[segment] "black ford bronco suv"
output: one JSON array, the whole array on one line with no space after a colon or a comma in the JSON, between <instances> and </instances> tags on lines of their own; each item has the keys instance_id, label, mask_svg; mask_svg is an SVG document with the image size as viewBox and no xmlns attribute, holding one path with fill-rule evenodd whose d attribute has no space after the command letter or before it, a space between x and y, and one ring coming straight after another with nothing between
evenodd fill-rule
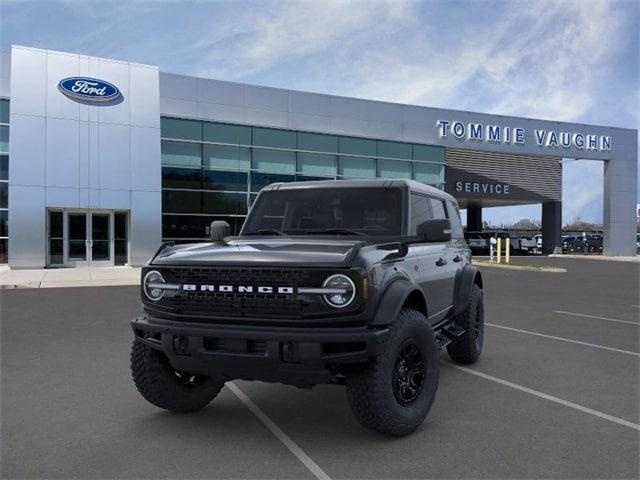
<instances>
[{"instance_id":1,"label":"black ford bronco suv","mask_svg":"<svg viewBox=\"0 0 640 480\"><path fill-rule=\"evenodd\" d=\"M378 432L398 436L412 432L423 422L434 400L439 380L439 350L445 347L453 361L473 364L481 353L483 341L483 297L481 273L470 263L470 251L465 241L455 198L439 190L410 180L342 180L273 184L261 190L238 236L229 238L229 226L224 222L211 223L211 242L181 245L165 244L142 270L143 315L131 322L135 337L131 357L132 378L143 397L156 406L175 412L191 412L205 407L220 392L225 382L236 379L278 382L307 388L322 383L345 384L353 413L362 424Z\"/></svg>"}]
</instances>

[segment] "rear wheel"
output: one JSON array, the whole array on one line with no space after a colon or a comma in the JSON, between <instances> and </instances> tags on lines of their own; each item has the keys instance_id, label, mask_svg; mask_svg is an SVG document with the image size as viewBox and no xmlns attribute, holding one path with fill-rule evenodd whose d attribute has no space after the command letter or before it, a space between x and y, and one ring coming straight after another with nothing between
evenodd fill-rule
<instances>
[{"instance_id":1,"label":"rear wheel","mask_svg":"<svg viewBox=\"0 0 640 480\"><path fill-rule=\"evenodd\" d=\"M353 414L366 427L381 433L394 436L402 436L411 433L421 425L432 406L438 386L439 376L438 350L433 332L423 314L411 309L403 309L391 326L380 354L365 366L360 367L347 375L346 382L347 392Z\"/></svg>"},{"instance_id":2,"label":"rear wheel","mask_svg":"<svg viewBox=\"0 0 640 480\"><path fill-rule=\"evenodd\" d=\"M483 346L484 328L484 317L483 290L475 283L472 287L468 304L465 310L455 317L454 323L466 331L464 334L454 340L447 346L447 350L450 356L455 362L468 364L475 363L481 354Z\"/></svg>"},{"instance_id":3,"label":"rear wheel","mask_svg":"<svg viewBox=\"0 0 640 480\"><path fill-rule=\"evenodd\" d=\"M200 410L210 403L218 394L224 386L224 382L212 380L210 377L174 370L165 354L138 341L133 342L131 356L131 369L134 382L138 390L145 399L156 406L173 412L184 413Z\"/></svg>"}]
</instances>

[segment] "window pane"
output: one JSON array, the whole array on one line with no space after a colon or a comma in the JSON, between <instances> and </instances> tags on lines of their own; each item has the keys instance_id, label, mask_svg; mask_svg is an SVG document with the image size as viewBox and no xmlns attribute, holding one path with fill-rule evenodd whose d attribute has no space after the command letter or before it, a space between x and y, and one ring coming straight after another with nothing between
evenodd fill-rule
<instances>
[{"instance_id":1,"label":"window pane","mask_svg":"<svg viewBox=\"0 0 640 480\"><path fill-rule=\"evenodd\" d=\"M306 175L319 176L334 177L336 173L336 155L329 155L306 153L298 153L297 158L297 171Z\"/></svg>"},{"instance_id":2,"label":"window pane","mask_svg":"<svg viewBox=\"0 0 640 480\"><path fill-rule=\"evenodd\" d=\"M161 136L164 138L169 138L191 140L202 141L202 122L198 121L169 118L162 117L161 120Z\"/></svg>"},{"instance_id":3,"label":"window pane","mask_svg":"<svg viewBox=\"0 0 640 480\"><path fill-rule=\"evenodd\" d=\"M127 240L127 214L123 212L119 212L114 214L114 238L117 240Z\"/></svg>"},{"instance_id":4,"label":"window pane","mask_svg":"<svg viewBox=\"0 0 640 480\"><path fill-rule=\"evenodd\" d=\"M253 149L252 169L255 169L267 172L278 173L295 173L295 152L272 150Z\"/></svg>"},{"instance_id":5,"label":"window pane","mask_svg":"<svg viewBox=\"0 0 640 480\"><path fill-rule=\"evenodd\" d=\"M297 149L296 132L291 131L265 128L252 128L253 141L253 145L278 148Z\"/></svg>"},{"instance_id":6,"label":"window pane","mask_svg":"<svg viewBox=\"0 0 640 480\"><path fill-rule=\"evenodd\" d=\"M203 213L212 214L246 214L247 210L247 198L246 194L227 193L203 192Z\"/></svg>"},{"instance_id":7,"label":"window pane","mask_svg":"<svg viewBox=\"0 0 640 480\"><path fill-rule=\"evenodd\" d=\"M209 238L210 232L210 224L214 221L225 221L230 225L231 235L236 235L242 225L244 218L240 217L214 216L190 216L162 215L162 233L163 239L180 238L205 240Z\"/></svg>"},{"instance_id":8,"label":"window pane","mask_svg":"<svg viewBox=\"0 0 640 480\"><path fill-rule=\"evenodd\" d=\"M435 185L444 181L444 165L424 163L413 163L413 178L418 181L428 184Z\"/></svg>"},{"instance_id":9,"label":"window pane","mask_svg":"<svg viewBox=\"0 0 640 480\"><path fill-rule=\"evenodd\" d=\"M337 153L339 152L339 137L335 136L306 133L300 132L298 135L298 150L307 150L320 152Z\"/></svg>"},{"instance_id":10,"label":"window pane","mask_svg":"<svg viewBox=\"0 0 640 480\"><path fill-rule=\"evenodd\" d=\"M409 235L417 235L417 226L426 221L430 218L429 205L429 199L426 197L421 195L411 194L411 207L410 212L411 218Z\"/></svg>"},{"instance_id":11,"label":"window pane","mask_svg":"<svg viewBox=\"0 0 640 480\"><path fill-rule=\"evenodd\" d=\"M402 161L382 160L378 160L378 176L381 178L411 178L411 163Z\"/></svg>"},{"instance_id":12,"label":"window pane","mask_svg":"<svg viewBox=\"0 0 640 480\"><path fill-rule=\"evenodd\" d=\"M7 126L0 126L0 152L7 153L9 152L9 127Z\"/></svg>"},{"instance_id":13,"label":"window pane","mask_svg":"<svg viewBox=\"0 0 640 480\"><path fill-rule=\"evenodd\" d=\"M229 172L213 170L205 170L203 173L203 188L210 190L220 190L243 191L247 191L248 175L244 172Z\"/></svg>"},{"instance_id":14,"label":"window pane","mask_svg":"<svg viewBox=\"0 0 640 480\"><path fill-rule=\"evenodd\" d=\"M8 241L5 239L0 239L0 264L7 263L8 263Z\"/></svg>"},{"instance_id":15,"label":"window pane","mask_svg":"<svg viewBox=\"0 0 640 480\"><path fill-rule=\"evenodd\" d=\"M204 167L228 170L249 170L251 155L249 148L230 146L208 145L203 145Z\"/></svg>"},{"instance_id":16,"label":"window pane","mask_svg":"<svg viewBox=\"0 0 640 480\"><path fill-rule=\"evenodd\" d=\"M203 140L208 142L223 143L241 145L251 145L251 127L218 123L204 122L203 127Z\"/></svg>"},{"instance_id":17,"label":"window pane","mask_svg":"<svg viewBox=\"0 0 640 480\"><path fill-rule=\"evenodd\" d=\"M186 168L164 167L162 169L162 188L169 188L200 189L202 188L202 170L194 168Z\"/></svg>"},{"instance_id":18,"label":"window pane","mask_svg":"<svg viewBox=\"0 0 640 480\"><path fill-rule=\"evenodd\" d=\"M411 160L412 156L412 145L406 143L394 142L378 141L378 156L380 157L395 158Z\"/></svg>"},{"instance_id":19,"label":"window pane","mask_svg":"<svg viewBox=\"0 0 640 480\"><path fill-rule=\"evenodd\" d=\"M210 217L162 215L162 236L168 238L205 238L207 234L204 229L209 225L211 221Z\"/></svg>"},{"instance_id":20,"label":"window pane","mask_svg":"<svg viewBox=\"0 0 640 480\"><path fill-rule=\"evenodd\" d=\"M63 212L57 211L49 211L49 234L50 238L54 238L63 239Z\"/></svg>"},{"instance_id":21,"label":"window pane","mask_svg":"<svg viewBox=\"0 0 640 480\"><path fill-rule=\"evenodd\" d=\"M8 180L8 163L9 159L7 155L0 155L0 180Z\"/></svg>"},{"instance_id":22,"label":"window pane","mask_svg":"<svg viewBox=\"0 0 640 480\"><path fill-rule=\"evenodd\" d=\"M174 191L170 190L162 190L162 212L179 213L202 213L202 205L201 192Z\"/></svg>"},{"instance_id":23,"label":"window pane","mask_svg":"<svg viewBox=\"0 0 640 480\"><path fill-rule=\"evenodd\" d=\"M7 237L8 235L8 213L5 209L4 211L0 211L0 237Z\"/></svg>"},{"instance_id":24,"label":"window pane","mask_svg":"<svg viewBox=\"0 0 640 480\"><path fill-rule=\"evenodd\" d=\"M9 123L10 113L9 104L9 100L4 99L0 99L0 123Z\"/></svg>"},{"instance_id":25,"label":"window pane","mask_svg":"<svg viewBox=\"0 0 640 480\"><path fill-rule=\"evenodd\" d=\"M8 208L8 183L4 182L0 182L0 208Z\"/></svg>"},{"instance_id":26,"label":"window pane","mask_svg":"<svg viewBox=\"0 0 640 480\"><path fill-rule=\"evenodd\" d=\"M333 180L333 177L313 176L306 175L302 175L298 174L295 178L295 181L320 181Z\"/></svg>"},{"instance_id":27,"label":"window pane","mask_svg":"<svg viewBox=\"0 0 640 480\"><path fill-rule=\"evenodd\" d=\"M372 158L350 157L345 157L341 156L339 159L339 175L344 177L365 178L376 178L376 160Z\"/></svg>"},{"instance_id":28,"label":"window pane","mask_svg":"<svg viewBox=\"0 0 640 480\"><path fill-rule=\"evenodd\" d=\"M264 187L272 183L286 182L290 182L295 180L295 175L271 174L255 172L251 172L251 192L257 192Z\"/></svg>"},{"instance_id":29,"label":"window pane","mask_svg":"<svg viewBox=\"0 0 640 480\"><path fill-rule=\"evenodd\" d=\"M413 144L413 160L429 161L441 163L444 163L445 149L441 147Z\"/></svg>"},{"instance_id":30,"label":"window pane","mask_svg":"<svg viewBox=\"0 0 640 480\"><path fill-rule=\"evenodd\" d=\"M375 140L370 140L347 137L340 137L339 144L340 153L373 157L377 156L377 148Z\"/></svg>"},{"instance_id":31,"label":"window pane","mask_svg":"<svg viewBox=\"0 0 640 480\"><path fill-rule=\"evenodd\" d=\"M63 239L51 239L49 242L49 265L63 265Z\"/></svg>"},{"instance_id":32,"label":"window pane","mask_svg":"<svg viewBox=\"0 0 640 480\"><path fill-rule=\"evenodd\" d=\"M202 149L200 144L166 141L162 141L161 146L162 165L193 166L201 166L201 153Z\"/></svg>"},{"instance_id":33,"label":"window pane","mask_svg":"<svg viewBox=\"0 0 640 480\"><path fill-rule=\"evenodd\" d=\"M442 200L430 198L430 203L432 215L432 218L437 219L446 219L447 217L445 210L444 202Z\"/></svg>"}]
</instances>

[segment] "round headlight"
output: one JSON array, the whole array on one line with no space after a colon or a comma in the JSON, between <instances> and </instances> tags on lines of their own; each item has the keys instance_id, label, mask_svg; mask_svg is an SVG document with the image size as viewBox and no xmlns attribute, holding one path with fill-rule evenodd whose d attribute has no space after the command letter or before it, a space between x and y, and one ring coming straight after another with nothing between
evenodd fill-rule
<instances>
[{"instance_id":1,"label":"round headlight","mask_svg":"<svg viewBox=\"0 0 640 480\"><path fill-rule=\"evenodd\" d=\"M143 283L143 290L147 298L152 301L158 301L162 298L165 290L157 285L162 284L166 283L162 275L158 271L152 270L147 273L144 278Z\"/></svg>"},{"instance_id":2,"label":"round headlight","mask_svg":"<svg viewBox=\"0 0 640 480\"><path fill-rule=\"evenodd\" d=\"M356 288L354 283L348 276L341 274L335 274L326 279L323 284L323 288L333 290L335 290L322 296L329 305L335 308L343 308L351 304L355 298L356 294Z\"/></svg>"}]
</instances>

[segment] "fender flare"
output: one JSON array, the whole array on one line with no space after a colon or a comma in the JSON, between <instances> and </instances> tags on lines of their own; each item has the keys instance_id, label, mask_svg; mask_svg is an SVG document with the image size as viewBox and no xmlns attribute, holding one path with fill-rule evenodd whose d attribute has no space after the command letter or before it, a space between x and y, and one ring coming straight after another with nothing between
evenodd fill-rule
<instances>
[{"instance_id":1,"label":"fender flare","mask_svg":"<svg viewBox=\"0 0 640 480\"><path fill-rule=\"evenodd\" d=\"M472 287L474 283L478 283L481 289L483 286L482 276L478 268L468 263L457 275L455 291L454 311L455 315L462 313L465 309L467 307Z\"/></svg>"},{"instance_id":2,"label":"fender flare","mask_svg":"<svg viewBox=\"0 0 640 480\"><path fill-rule=\"evenodd\" d=\"M392 323L396 318L409 295L417 291L421 296L426 306L426 300L422 291L418 286L408 281L407 279L401 277L393 280L386 287L377 304L376 312L374 317L370 324L372 326L383 326Z\"/></svg>"}]
</instances>

